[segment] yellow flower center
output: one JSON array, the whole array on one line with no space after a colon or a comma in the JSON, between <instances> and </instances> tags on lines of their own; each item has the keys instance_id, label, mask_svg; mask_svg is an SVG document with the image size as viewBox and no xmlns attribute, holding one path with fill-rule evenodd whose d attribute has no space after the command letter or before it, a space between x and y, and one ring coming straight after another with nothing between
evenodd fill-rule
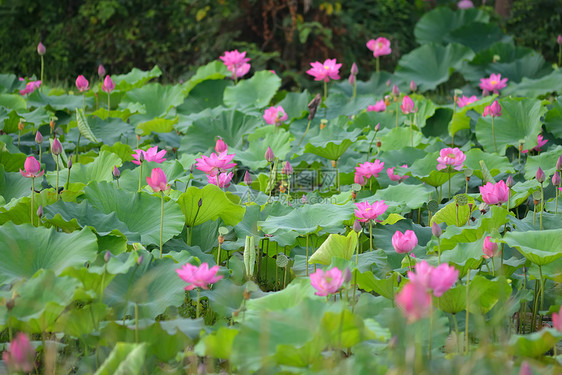
<instances>
[{"instance_id":1,"label":"yellow flower center","mask_svg":"<svg viewBox=\"0 0 562 375\"><path fill-rule=\"evenodd\" d=\"M450 158L454 159L455 158L455 154L451 153L450 152L447 156Z\"/></svg>"},{"instance_id":2,"label":"yellow flower center","mask_svg":"<svg viewBox=\"0 0 562 375\"><path fill-rule=\"evenodd\" d=\"M492 85L496 85L498 82L495 80L491 80L493 81L490 81L491 86Z\"/></svg>"},{"instance_id":3,"label":"yellow flower center","mask_svg":"<svg viewBox=\"0 0 562 375\"><path fill-rule=\"evenodd\" d=\"M371 207L369 207L365 209L365 212L369 211L370 209L371 211Z\"/></svg>"}]
</instances>

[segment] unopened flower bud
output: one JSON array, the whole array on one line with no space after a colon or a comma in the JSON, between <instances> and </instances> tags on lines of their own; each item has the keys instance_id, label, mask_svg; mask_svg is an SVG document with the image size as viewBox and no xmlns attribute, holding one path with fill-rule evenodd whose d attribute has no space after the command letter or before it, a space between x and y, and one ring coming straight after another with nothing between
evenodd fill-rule
<instances>
[{"instance_id":1,"label":"unopened flower bud","mask_svg":"<svg viewBox=\"0 0 562 375\"><path fill-rule=\"evenodd\" d=\"M251 298L251 294L250 291L246 290L245 289L243 293L243 297L245 300L249 300Z\"/></svg>"},{"instance_id":2,"label":"unopened flower bud","mask_svg":"<svg viewBox=\"0 0 562 375\"><path fill-rule=\"evenodd\" d=\"M224 243L225 239L223 235L219 235L218 238L218 243L222 245Z\"/></svg>"},{"instance_id":3,"label":"unopened flower bud","mask_svg":"<svg viewBox=\"0 0 562 375\"><path fill-rule=\"evenodd\" d=\"M546 178L545 174L541 168L539 167L537 171L535 176L537 181L540 183L542 183L544 182Z\"/></svg>"},{"instance_id":4,"label":"unopened flower bud","mask_svg":"<svg viewBox=\"0 0 562 375\"><path fill-rule=\"evenodd\" d=\"M120 177L120 170L116 167L118 166L114 166L113 171L112 170L113 176L117 179L121 178Z\"/></svg>"},{"instance_id":5,"label":"unopened flower bud","mask_svg":"<svg viewBox=\"0 0 562 375\"><path fill-rule=\"evenodd\" d=\"M360 223L358 219L356 219L353 224L353 230L358 233L362 231L361 221Z\"/></svg>"},{"instance_id":6,"label":"unopened flower bud","mask_svg":"<svg viewBox=\"0 0 562 375\"><path fill-rule=\"evenodd\" d=\"M228 147L225 142L221 139L220 138L216 141L215 150L217 153L221 153L225 151L227 151Z\"/></svg>"},{"instance_id":7,"label":"unopened flower bud","mask_svg":"<svg viewBox=\"0 0 562 375\"><path fill-rule=\"evenodd\" d=\"M271 148L271 147L268 146L268 147L265 154L265 158L268 163L270 163L274 161L275 160L275 156Z\"/></svg>"},{"instance_id":8,"label":"unopened flower bud","mask_svg":"<svg viewBox=\"0 0 562 375\"><path fill-rule=\"evenodd\" d=\"M513 175L509 175L506 181L506 186L509 188L513 187L515 183L514 184L514 180L512 176Z\"/></svg>"},{"instance_id":9,"label":"unopened flower bud","mask_svg":"<svg viewBox=\"0 0 562 375\"><path fill-rule=\"evenodd\" d=\"M37 215L40 219L43 215L43 208L41 204L37 210Z\"/></svg>"},{"instance_id":10,"label":"unopened flower bud","mask_svg":"<svg viewBox=\"0 0 562 375\"><path fill-rule=\"evenodd\" d=\"M350 268L346 268L343 274L343 279L345 283L351 281L352 275L350 270L348 269Z\"/></svg>"},{"instance_id":11,"label":"unopened flower bud","mask_svg":"<svg viewBox=\"0 0 562 375\"><path fill-rule=\"evenodd\" d=\"M354 86L356 82L356 78L355 75L350 75L348 79L349 84L352 86Z\"/></svg>"},{"instance_id":12,"label":"unopened flower bud","mask_svg":"<svg viewBox=\"0 0 562 375\"><path fill-rule=\"evenodd\" d=\"M106 71L103 65L101 64L99 64L98 69L98 75L101 79L102 78L106 75Z\"/></svg>"},{"instance_id":13,"label":"unopened flower bud","mask_svg":"<svg viewBox=\"0 0 562 375\"><path fill-rule=\"evenodd\" d=\"M350 71L352 75L357 75L358 73L358 68L355 62L352 65L351 69Z\"/></svg>"},{"instance_id":14,"label":"unopened flower bud","mask_svg":"<svg viewBox=\"0 0 562 375\"><path fill-rule=\"evenodd\" d=\"M202 198L200 198L198 202L198 207L201 207L202 205Z\"/></svg>"},{"instance_id":15,"label":"unopened flower bud","mask_svg":"<svg viewBox=\"0 0 562 375\"><path fill-rule=\"evenodd\" d=\"M388 79L385 84L386 84L387 87L390 87L391 83L391 81L392 80Z\"/></svg>"},{"instance_id":16,"label":"unopened flower bud","mask_svg":"<svg viewBox=\"0 0 562 375\"><path fill-rule=\"evenodd\" d=\"M439 238L442 234L442 230L440 226L435 222L432 225L432 233L434 236Z\"/></svg>"},{"instance_id":17,"label":"unopened flower bud","mask_svg":"<svg viewBox=\"0 0 562 375\"><path fill-rule=\"evenodd\" d=\"M559 34L557 38L557 43L560 45L562 45L562 35Z\"/></svg>"},{"instance_id":18,"label":"unopened flower bud","mask_svg":"<svg viewBox=\"0 0 562 375\"><path fill-rule=\"evenodd\" d=\"M25 126L25 123L20 119L18 123L18 129L19 131L23 131Z\"/></svg>"},{"instance_id":19,"label":"unopened flower bud","mask_svg":"<svg viewBox=\"0 0 562 375\"><path fill-rule=\"evenodd\" d=\"M52 131L53 129L54 131L55 125L55 121L51 119L49 123L49 125Z\"/></svg>"},{"instance_id":20,"label":"unopened flower bud","mask_svg":"<svg viewBox=\"0 0 562 375\"><path fill-rule=\"evenodd\" d=\"M562 170L562 154L557 160L555 168L559 171Z\"/></svg>"},{"instance_id":21,"label":"unopened flower bud","mask_svg":"<svg viewBox=\"0 0 562 375\"><path fill-rule=\"evenodd\" d=\"M331 163L333 168L336 168L337 164L338 163L334 160L332 160Z\"/></svg>"},{"instance_id":22,"label":"unopened flower bud","mask_svg":"<svg viewBox=\"0 0 562 375\"><path fill-rule=\"evenodd\" d=\"M282 173L288 176L293 174L293 169L288 160L282 169Z\"/></svg>"},{"instance_id":23,"label":"unopened flower bud","mask_svg":"<svg viewBox=\"0 0 562 375\"><path fill-rule=\"evenodd\" d=\"M377 124L374 129L376 132L380 131L380 123L377 123Z\"/></svg>"},{"instance_id":24,"label":"unopened flower bud","mask_svg":"<svg viewBox=\"0 0 562 375\"><path fill-rule=\"evenodd\" d=\"M104 256L104 260L107 264L111 258L111 254L112 255L110 251L109 250L105 252Z\"/></svg>"},{"instance_id":25,"label":"unopened flower bud","mask_svg":"<svg viewBox=\"0 0 562 375\"><path fill-rule=\"evenodd\" d=\"M137 266L138 265L141 265L143 261L143 255L139 255L136 261Z\"/></svg>"},{"instance_id":26,"label":"unopened flower bud","mask_svg":"<svg viewBox=\"0 0 562 375\"><path fill-rule=\"evenodd\" d=\"M555 186L559 186L561 182L561 179L559 174L558 171L556 171L553 176L552 179L552 184Z\"/></svg>"},{"instance_id":27,"label":"unopened flower bud","mask_svg":"<svg viewBox=\"0 0 562 375\"><path fill-rule=\"evenodd\" d=\"M71 169L72 167L72 157L70 157L69 156L67 165L68 169Z\"/></svg>"},{"instance_id":28,"label":"unopened flower bud","mask_svg":"<svg viewBox=\"0 0 562 375\"><path fill-rule=\"evenodd\" d=\"M42 134L38 131L37 130L35 137L35 139L36 143L41 144L43 142L43 138Z\"/></svg>"},{"instance_id":29,"label":"unopened flower bud","mask_svg":"<svg viewBox=\"0 0 562 375\"><path fill-rule=\"evenodd\" d=\"M41 56L43 56L46 52L46 50L45 46L41 43L43 42L39 42L38 46L37 47L37 53Z\"/></svg>"},{"instance_id":30,"label":"unopened flower bud","mask_svg":"<svg viewBox=\"0 0 562 375\"><path fill-rule=\"evenodd\" d=\"M379 149L380 148L382 144L380 139L377 139L376 145Z\"/></svg>"},{"instance_id":31,"label":"unopened flower bud","mask_svg":"<svg viewBox=\"0 0 562 375\"><path fill-rule=\"evenodd\" d=\"M322 96L318 93L312 100L308 105L309 115L307 120L312 121L315 116L317 109L320 104L322 100Z\"/></svg>"},{"instance_id":32,"label":"unopened flower bud","mask_svg":"<svg viewBox=\"0 0 562 375\"><path fill-rule=\"evenodd\" d=\"M413 92L417 91L417 87L416 83L412 80L410 83L410 90Z\"/></svg>"},{"instance_id":33,"label":"unopened flower bud","mask_svg":"<svg viewBox=\"0 0 562 375\"><path fill-rule=\"evenodd\" d=\"M51 153L56 156L60 155L63 151L62 145L58 139L56 138L55 138L51 146Z\"/></svg>"},{"instance_id":34,"label":"unopened flower bud","mask_svg":"<svg viewBox=\"0 0 562 375\"><path fill-rule=\"evenodd\" d=\"M395 96L395 97L400 95L400 91L396 84L394 84L392 88L392 95Z\"/></svg>"},{"instance_id":35,"label":"unopened flower bud","mask_svg":"<svg viewBox=\"0 0 562 375\"><path fill-rule=\"evenodd\" d=\"M301 202L302 204L306 204L307 202L307 198L303 193L302 199L301 197Z\"/></svg>"}]
</instances>

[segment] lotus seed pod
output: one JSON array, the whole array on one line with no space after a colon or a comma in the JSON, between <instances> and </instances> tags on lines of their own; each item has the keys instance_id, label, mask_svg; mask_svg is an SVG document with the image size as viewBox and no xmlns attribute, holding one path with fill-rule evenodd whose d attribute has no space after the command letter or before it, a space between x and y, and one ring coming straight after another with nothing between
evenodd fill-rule
<instances>
[{"instance_id":1,"label":"lotus seed pod","mask_svg":"<svg viewBox=\"0 0 562 375\"><path fill-rule=\"evenodd\" d=\"M289 258L282 252L277 255L276 264L277 266L281 268L285 268L288 264L289 262Z\"/></svg>"}]
</instances>

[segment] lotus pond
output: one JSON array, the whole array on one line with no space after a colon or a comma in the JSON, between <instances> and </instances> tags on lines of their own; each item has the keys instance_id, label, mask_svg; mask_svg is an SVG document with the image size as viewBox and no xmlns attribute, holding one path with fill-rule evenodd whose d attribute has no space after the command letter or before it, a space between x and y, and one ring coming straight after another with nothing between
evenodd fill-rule
<instances>
[{"instance_id":1,"label":"lotus pond","mask_svg":"<svg viewBox=\"0 0 562 375\"><path fill-rule=\"evenodd\" d=\"M137 374L231 373L236 374L397 374L432 373L511 374L557 374L562 372L562 200L560 196L562 159L562 71L532 50L517 46L482 10L437 8L421 18L414 31L420 46L401 58L394 73L378 71L379 63L393 48L384 37L367 42L366 53L373 53L373 70L366 82L357 78L357 67L329 59L312 63L305 75L319 83L315 91L285 91L275 71L251 71L251 56L234 50L199 68L189 80L174 85L158 83L160 68L117 75L80 76L71 91L49 86L48 79L0 75L0 323L3 358L0 370L6 373ZM41 58L49 57L43 46Z\"/></svg>"}]
</instances>

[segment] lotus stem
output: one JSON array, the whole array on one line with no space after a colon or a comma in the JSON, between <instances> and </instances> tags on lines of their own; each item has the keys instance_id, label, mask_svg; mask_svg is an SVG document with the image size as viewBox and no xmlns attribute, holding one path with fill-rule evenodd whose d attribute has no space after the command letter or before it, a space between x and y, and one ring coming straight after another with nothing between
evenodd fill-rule
<instances>
[{"instance_id":1,"label":"lotus stem","mask_svg":"<svg viewBox=\"0 0 562 375\"><path fill-rule=\"evenodd\" d=\"M56 201L58 201L59 197L59 188L58 190L59 184L59 161L60 156L58 154L56 157L56 170L57 174L56 181Z\"/></svg>"},{"instance_id":2,"label":"lotus stem","mask_svg":"<svg viewBox=\"0 0 562 375\"><path fill-rule=\"evenodd\" d=\"M69 189L70 177L70 172L71 168L68 168L67 180L65 186L65 190L68 190ZM70 161L72 158L72 154L70 157Z\"/></svg>"},{"instance_id":3,"label":"lotus stem","mask_svg":"<svg viewBox=\"0 0 562 375\"><path fill-rule=\"evenodd\" d=\"M429 327L428 346L428 359L431 360L432 356L432 340L433 336L432 334L434 322L433 313L433 296L431 296L430 303L430 323Z\"/></svg>"},{"instance_id":4,"label":"lotus stem","mask_svg":"<svg viewBox=\"0 0 562 375\"><path fill-rule=\"evenodd\" d=\"M41 80L40 91L43 92L44 78L44 58L42 54L41 57Z\"/></svg>"},{"instance_id":5,"label":"lotus stem","mask_svg":"<svg viewBox=\"0 0 562 375\"><path fill-rule=\"evenodd\" d=\"M543 230L543 216L544 206L543 208L544 202L544 195L543 184L541 181L541 193L540 212L540 230Z\"/></svg>"},{"instance_id":6,"label":"lotus stem","mask_svg":"<svg viewBox=\"0 0 562 375\"><path fill-rule=\"evenodd\" d=\"M39 162L41 165L42 157L42 149L41 144L38 144L39 152Z\"/></svg>"},{"instance_id":7,"label":"lotus stem","mask_svg":"<svg viewBox=\"0 0 562 375\"><path fill-rule=\"evenodd\" d=\"M396 121L395 125L396 129L398 126L398 102L396 98L394 99L396 100L395 103L396 107L395 116Z\"/></svg>"},{"instance_id":8,"label":"lotus stem","mask_svg":"<svg viewBox=\"0 0 562 375\"><path fill-rule=\"evenodd\" d=\"M307 233L306 238L306 276L309 276L309 266L308 262L309 256L309 236Z\"/></svg>"},{"instance_id":9,"label":"lotus stem","mask_svg":"<svg viewBox=\"0 0 562 375\"><path fill-rule=\"evenodd\" d=\"M160 243L160 259L162 259L163 249L163 228L164 208L164 193L165 192L161 191L161 208L160 235L160 239L159 237Z\"/></svg>"},{"instance_id":10,"label":"lotus stem","mask_svg":"<svg viewBox=\"0 0 562 375\"><path fill-rule=\"evenodd\" d=\"M453 318L453 321L455 329L455 334L457 350L457 353L460 353L460 346L459 335L458 322L456 316L456 314L452 314Z\"/></svg>"},{"instance_id":11,"label":"lotus stem","mask_svg":"<svg viewBox=\"0 0 562 375\"><path fill-rule=\"evenodd\" d=\"M76 147L76 162L78 162L79 154L79 148L81 136L81 135L80 131L79 134Z\"/></svg>"},{"instance_id":12,"label":"lotus stem","mask_svg":"<svg viewBox=\"0 0 562 375\"><path fill-rule=\"evenodd\" d=\"M196 288L197 292L196 310L196 319L198 319L200 315L200 288Z\"/></svg>"},{"instance_id":13,"label":"lotus stem","mask_svg":"<svg viewBox=\"0 0 562 375\"><path fill-rule=\"evenodd\" d=\"M441 250L440 243L440 239L438 236L437 240L438 242L438 266L440 263Z\"/></svg>"},{"instance_id":14,"label":"lotus stem","mask_svg":"<svg viewBox=\"0 0 562 375\"><path fill-rule=\"evenodd\" d=\"M495 152L498 153L498 151L495 138L494 121L494 116L492 116L492 130L493 140L494 144Z\"/></svg>"},{"instance_id":15,"label":"lotus stem","mask_svg":"<svg viewBox=\"0 0 562 375\"><path fill-rule=\"evenodd\" d=\"M411 117L410 126L410 135L411 143L411 147L415 147L413 145L413 126L414 116Z\"/></svg>"},{"instance_id":16,"label":"lotus stem","mask_svg":"<svg viewBox=\"0 0 562 375\"><path fill-rule=\"evenodd\" d=\"M34 177L32 177L31 200L31 204L30 215L31 225L34 225L34 192L35 194L34 185Z\"/></svg>"},{"instance_id":17,"label":"lotus stem","mask_svg":"<svg viewBox=\"0 0 562 375\"><path fill-rule=\"evenodd\" d=\"M451 167L449 167L448 171L449 175L448 186L449 193L448 198L450 202L451 198Z\"/></svg>"},{"instance_id":18,"label":"lotus stem","mask_svg":"<svg viewBox=\"0 0 562 375\"><path fill-rule=\"evenodd\" d=\"M532 323L531 328L531 332L534 332L536 328L536 322L535 324L537 312L538 307L538 303L539 297L538 299L538 294L540 290L538 286L539 284L538 280L535 280L535 291L533 307Z\"/></svg>"},{"instance_id":19,"label":"lotus stem","mask_svg":"<svg viewBox=\"0 0 562 375\"><path fill-rule=\"evenodd\" d=\"M376 60L376 72L378 73L380 70L380 57L377 57Z\"/></svg>"},{"instance_id":20,"label":"lotus stem","mask_svg":"<svg viewBox=\"0 0 562 375\"><path fill-rule=\"evenodd\" d=\"M138 326L139 316L138 309L138 305L139 304L135 303L135 310L134 308L135 314L135 342L137 343L139 342L138 331Z\"/></svg>"},{"instance_id":21,"label":"lotus stem","mask_svg":"<svg viewBox=\"0 0 562 375\"><path fill-rule=\"evenodd\" d=\"M216 264L220 266L221 256L221 243L219 240L218 244L217 259ZM262 243L262 251L263 249L263 241ZM261 250L260 252L260 259L261 257ZM259 269L258 271L258 276L259 274Z\"/></svg>"},{"instance_id":22,"label":"lotus stem","mask_svg":"<svg viewBox=\"0 0 562 375\"><path fill-rule=\"evenodd\" d=\"M324 95L323 99L324 105L327 100L327 91L328 93L327 87L327 83L328 82L324 81Z\"/></svg>"},{"instance_id":23,"label":"lotus stem","mask_svg":"<svg viewBox=\"0 0 562 375\"><path fill-rule=\"evenodd\" d=\"M540 304L540 310L544 309L543 308L544 294L544 280L542 272L542 266L540 265L538 265L540 278L540 299L541 297Z\"/></svg>"},{"instance_id":24,"label":"lotus stem","mask_svg":"<svg viewBox=\"0 0 562 375\"><path fill-rule=\"evenodd\" d=\"M369 223L369 229L370 245L370 250L372 253L373 249L373 244L372 227L372 220L370 220Z\"/></svg>"},{"instance_id":25,"label":"lotus stem","mask_svg":"<svg viewBox=\"0 0 562 375\"><path fill-rule=\"evenodd\" d=\"M108 97L108 104L107 108L108 114L108 119L110 116L110 94L109 92L107 93Z\"/></svg>"},{"instance_id":26,"label":"lotus stem","mask_svg":"<svg viewBox=\"0 0 562 375\"><path fill-rule=\"evenodd\" d=\"M311 123L311 119L309 119L306 130L305 131L299 142L297 146L301 146L300 145L304 139L309 129Z\"/></svg>"},{"instance_id":27,"label":"lotus stem","mask_svg":"<svg viewBox=\"0 0 562 375\"><path fill-rule=\"evenodd\" d=\"M469 344L469 305L470 301L469 296L470 273L470 268L467 272L466 294L466 315L465 336L465 353L468 354Z\"/></svg>"},{"instance_id":28,"label":"lotus stem","mask_svg":"<svg viewBox=\"0 0 562 375\"><path fill-rule=\"evenodd\" d=\"M139 181L138 192L142 191L141 190L142 171L143 164L143 160L141 158L140 164L140 168Z\"/></svg>"}]
</instances>

